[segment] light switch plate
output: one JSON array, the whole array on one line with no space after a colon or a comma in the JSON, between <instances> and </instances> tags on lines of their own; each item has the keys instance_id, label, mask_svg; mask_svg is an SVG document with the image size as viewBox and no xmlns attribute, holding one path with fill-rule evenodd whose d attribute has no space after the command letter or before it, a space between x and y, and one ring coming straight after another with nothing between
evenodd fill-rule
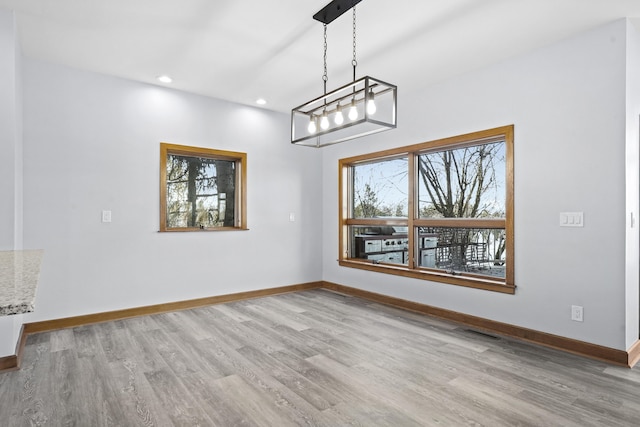
<instances>
[{"instance_id":1,"label":"light switch plate","mask_svg":"<svg viewBox=\"0 0 640 427\"><path fill-rule=\"evenodd\" d=\"M584 223L583 212L560 212L560 227L584 227Z\"/></svg>"},{"instance_id":2,"label":"light switch plate","mask_svg":"<svg viewBox=\"0 0 640 427\"><path fill-rule=\"evenodd\" d=\"M102 222L105 223L110 223L112 219L112 212L109 210L103 210L102 213Z\"/></svg>"}]
</instances>

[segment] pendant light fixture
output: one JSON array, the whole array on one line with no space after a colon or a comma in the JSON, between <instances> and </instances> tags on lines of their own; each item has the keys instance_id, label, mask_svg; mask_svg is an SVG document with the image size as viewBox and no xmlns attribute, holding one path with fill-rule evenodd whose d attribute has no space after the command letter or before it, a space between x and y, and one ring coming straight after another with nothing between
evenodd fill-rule
<instances>
[{"instance_id":1,"label":"pendant light fixture","mask_svg":"<svg viewBox=\"0 0 640 427\"><path fill-rule=\"evenodd\" d=\"M323 81L324 91L323 95L293 109L291 115L291 144L314 147L320 147L337 143L391 129L396 128L397 86L366 76L356 80L356 5L362 0L334 0L312 17L324 24L324 68ZM327 25L350 9L353 9L353 82L327 93Z\"/></svg>"}]
</instances>

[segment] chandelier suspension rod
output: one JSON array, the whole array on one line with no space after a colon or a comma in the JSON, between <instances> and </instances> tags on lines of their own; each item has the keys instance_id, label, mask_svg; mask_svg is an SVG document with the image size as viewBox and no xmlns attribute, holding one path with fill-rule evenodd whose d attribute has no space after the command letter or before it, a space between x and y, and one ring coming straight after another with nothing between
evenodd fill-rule
<instances>
[{"instance_id":1,"label":"chandelier suspension rod","mask_svg":"<svg viewBox=\"0 0 640 427\"><path fill-rule=\"evenodd\" d=\"M323 25L324 29L324 58L323 56L324 62L324 73L322 78L324 87L324 95L328 94L327 93L327 84L328 80L327 61L327 25L326 23Z\"/></svg>"},{"instance_id":2,"label":"chandelier suspension rod","mask_svg":"<svg viewBox=\"0 0 640 427\"><path fill-rule=\"evenodd\" d=\"M354 3L353 8L353 25L352 23L353 29L353 57L352 61L353 71L353 81L357 80L356 79L356 69L357 65L356 52L356 8Z\"/></svg>"}]
</instances>

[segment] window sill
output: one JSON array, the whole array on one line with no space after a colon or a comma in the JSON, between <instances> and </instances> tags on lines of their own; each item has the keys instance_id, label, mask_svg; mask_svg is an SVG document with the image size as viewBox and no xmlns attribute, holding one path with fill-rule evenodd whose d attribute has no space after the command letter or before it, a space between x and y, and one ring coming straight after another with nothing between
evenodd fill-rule
<instances>
[{"instance_id":1,"label":"window sill","mask_svg":"<svg viewBox=\"0 0 640 427\"><path fill-rule=\"evenodd\" d=\"M209 232L232 231L248 231L250 228L230 227L212 227L208 228L179 228L163 229L157 231L160 233L164 233L185 232Z\"/></svg>"},{"instance_id":2,"label":"window sill","mask_svg":"<svg viewBox=\"0 0 640 427\"><path fill-rule=\"evenodd\" d=\"M504 282L474 277L422 270L413 270L401 265L379 264L353 259L346 260L337 260L340 266L371 271L424 280L491 291L509 294L515 294L515 286L505 284Z\"/></svg>"}]
</instances>

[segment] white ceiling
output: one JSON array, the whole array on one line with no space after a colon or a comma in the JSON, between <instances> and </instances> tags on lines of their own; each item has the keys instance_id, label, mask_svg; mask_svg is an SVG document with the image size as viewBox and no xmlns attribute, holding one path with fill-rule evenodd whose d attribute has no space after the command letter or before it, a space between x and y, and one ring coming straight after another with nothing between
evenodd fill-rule
<instances>
[{"instance_id":1,"label":"white ceiling","mask_svg":"<svg viewBox=\"0 0 640 427\"><path fill-rule=\"evenodd\" d=\"M322 24L311 18L330 0L0 0L0 6L15 11L22 49L25 56L148 83L161 84L154 78L164 73L175 79L169 86L182 90L251 105L261 96L268 101L266 108L284 112L322 94ZM640 18L640 0L363 0L357 7L357 33L358 77L369 75L397 85L400 93L408 88L421 87L545 45L620 18ZM328 91L351 82L352 15L348 12L328 26Z\"/></svg>"}]
</instances>

